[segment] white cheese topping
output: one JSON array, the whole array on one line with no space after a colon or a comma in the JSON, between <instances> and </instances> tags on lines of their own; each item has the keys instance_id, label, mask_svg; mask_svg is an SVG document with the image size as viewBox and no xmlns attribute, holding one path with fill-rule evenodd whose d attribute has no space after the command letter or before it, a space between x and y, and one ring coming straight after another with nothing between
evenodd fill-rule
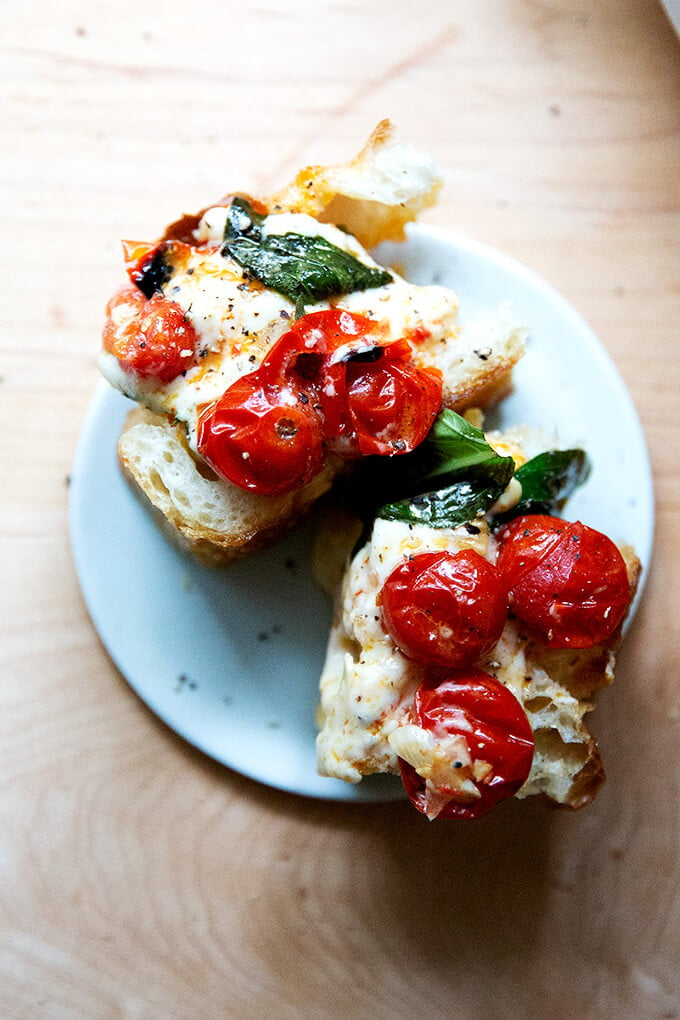
<instances>
[{"instance_id":1,"label":"white cheese topping","mask_svg":"<svg viewBox=\"0 0 680 1020\"><path fill-rule=\"evenodd\" d=\"M282 295L245 277L241 267L220 252L227 210L216 206L205 213L196 232L196 240L212 247L191 249L187 258L181 260L163 286L164 295L178 304L194 327L200 344L198 364L166 385L121 370L114 357L104 354L100 361L101 371L111 384L157 413L169 414L186 425L189 444L196 452L196 432L199 408L219 398L234 381L257 368L269 347L292 325L295 315L294 304ZM437 341L454 334L458 302L456 294L441 287L416 287L393 273L393 282L385 286L356 292L306 307L308 313L337 306L379 321L391 337L397 339L422 325ZM333 225L320 223L308 215L283 213L268 216L264 225L265 233L279 234L291 231L312 236L320 235L373 268L377 264L353 237ZM115 312L122 328L127 318L124 308Z\"/></svg>"},{"instance_id":2,"label":"white cheese topping","mask_svg":"<svg viewBox=\"0 0 680 1020\"><path fill-rule=\"evenodd\" d=\"M458 797L473 797L474 782L479 782L488 763L470 760L466 749L446 736L434 735L413 724L410 712L415 693L427 670L400 654L383 628L376 595L392 569L407 556L430 550L472 548L494 563L496 546L483 519L476 519L479 535L469 534L466 528L436 530L423 525L377 520L369 543L354 557L345 574L338 614L331 635L322 677L317 752L319 773L357 783L366 774L398 771L398 757L408 761L425 781L425 806L428 817L436 817L449 798L445 790L456 790ZM582 719L593 705L578 691L608 684L613 678L613 654L597 648L576 653L570 650L548 650L533 641L521 622L510 615L498 643L478 665L505 685L523 706L536 738L536 749L530 775L516 795L520 798L543 791L558 802L569 802L576 777L591 754L592 741ZM555 445L542 433L521 426L499 433L487 433L487 439L503 455L512 455L517 464ZM517 494L507 491L506 499Z\"/></svg>"},{"instance_id":3,"label":"white cheese topping","mask_svg":"<svg viewBox=\"0 0 680 1020\"><path fill-rule=\"evenodd\" d=\"M442 529L379 519L375 522L370 542L357 553L346 574L342 596L342 618L332 632L327 659L321 679L321 709L322 725L317 741L318 768L321 773L354 782L361 779L363 763L370 764L370 771L397 772L397 756L389 737L405 719L415 691L424 678L424 667L406 658L396 647L383 628L377 597L384 582L393 569L409 555L439 549L454 552L470 547L485 556L489 546L488 528L483 520L475 522L480 532L472 535L466 528Z\"/></svg>"}]
</instances>

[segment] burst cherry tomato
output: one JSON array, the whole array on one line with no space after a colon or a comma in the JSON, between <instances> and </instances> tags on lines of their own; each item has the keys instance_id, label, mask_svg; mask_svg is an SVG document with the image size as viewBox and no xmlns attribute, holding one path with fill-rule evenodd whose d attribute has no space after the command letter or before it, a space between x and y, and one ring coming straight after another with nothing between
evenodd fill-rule
<instances>
[{"instance_id":1,"label":"burst cherry tomato","mask_svg":"<svg viewBox=\"0 0 680 1020\"><path fill-rule=\"evenodd\" d=\"M441 406L442 386L440 373L419 370L409 363L390 360L387 348L383 361L371 366L355 361L347 365L346 384L347 417L361 455L389 455L402 454L412 450L423 441L430 429Z\"/></svg>"},{"instance_id":2,"label":"burst cherry tomato","mask_svg":"<svg viewBox=\"0 0 680 1020\"><path fill-rule=\"evenodd\" d=\"M367 317L336 309L303 315L269 350L258 369L234 384L217 402L204 410L199 424L199 451L217 472L241 487L265 494L284 494L306 482L321 468L327 449L346 457L369 453L390 454L407 452L424 439L441 405L441 380L438 374L418 370L410 362L412 349L406 340L386 342L378 325Z\"/></svg>"},{"instance_id":3,"label":"burst cherry tomato","mask_svg":"<svg viewBox=\"0 0 680 1020\"><path fill-rule=\"evenodd\" d=\"M406 656L426 664L441 667L457 667L473 663L489 652L499 639L507 616L507 592L498 569L473 550L468 549L453 553L446 551L420 553L398 565L391 573L382 588L379 597L384 627L395 643Z\"/></svg>"},{"instance_id":4,"label":"burst cherry tomato","mask_svg":"<svg viewBox=\"0 0 680 1020\"><path fill-rule=\"evenodd\" d=\"M437 814L439 818L476 818L484 814L502 799L513 795L525 782L531 769L534 750L534 739L530 724L521 705L508 688L480 669L453 671L442 683L421 685L416 694L412 714L413 723L431 732L437 740L459 735L465 739L472 764L451 762L454 769L473 783L479 795L461 793L445 785L430 791L425 781L410 764L400 759L402 778L407 794L416 808L423 813L428 813L430 793L439 797L449 798Z\"/></svg>"},{"instance_id":5,"label":"burst cherry tomato","mask_svg":"<svg viewBox=\"0 0 680 1020\"><path fill-rule=\"evenodd\" d=\"M424 372L411 364L411 347L405 339L387 342L380 336L377 323L364 316L337 309L304 315L270 350L259 369L260 377L279 386L295 376L302 383L315 385L324 419L324 433L332 450L346 456L369 454L389 455L410 451L425 438L441 405L441 378L438 372Z\"/></svg>"},{"instance_id":6,"label":"burst cherry tomato","mask_svg":"<svg viewBox=\"0 0 680 1020\"><path fill-rule=\"evenodd\" d=\"M290 387L283 389L270 389L260 383L255 372L234 383L219 400L205 409L199 418L198 449L207 462L221 475L241 488L267 495L280 495L298 488L310 480L322 468L323 456L321 421L310 405L302 400L300 392Z\"/></svg>"},{"instance_id":7,"label":"burst cherry tomato","mask_svg":"<svg viewBox=\"0 0 680 1020\"><path fill-rule=\"evenodd\" d=\"M360 387L377 373L384 373L386 363L404 365L411 359L411 347L404 339L382 344L378 339L368 337L370 344L343 346L332 352L324 359L319 374L320 381L319 400L325 422L325 433L332 449L344 456L353 457L361 454L357 432L357 422L350 407L349 387L354 386L356 393L354 402L361 413ZM394 399L392 411L401 411ZM390 448L387 453L396 452Z\"/></svg>"},{"instance_id":8,"label":"burst cherry tomato","mask_svg":"<svg viewBox=\"0 0 680 1020\"><path fill-rule=\"evenodd\" d=\"M625 563L617 547L607 536L579 522L569 522L553 517L537 515L519 517L499 531L500 548L497 564L508 586L511 610L534 631L549 648L590 648L613 635L624 616L631 596Z\"/></svg>"},{"instance_id":9,"label":"burst cherry tomato","mask_svg":"<svg viewBox=\"0 0 680 1020\"><path fill-rule=\"evenodd\" d=\"M117 358L124 370L136 373L144 377L151 377L168 383L194 363L197 338L193 325L185 317L184 311L177 303L166 298L160 293L147 300L135 286L130 285L120 289L109 302L103 336L103 347Z\"/></svg>"},{"instance_id":10,"label":"burst cherry tomato","mask_svg":"<svg viewBox=\"0 0 680 1020\"><path fill-rule=\"evenodd\" d=\"M377 328L377 324L364 316L337 309L331 309L302 316L269 350L258 370L261 378L271 385L285 385L293 375L304 378L316 378L331 359L372 348L379 342L377 336L369 340L364 339Z\"/></svg>"}]
</instances>

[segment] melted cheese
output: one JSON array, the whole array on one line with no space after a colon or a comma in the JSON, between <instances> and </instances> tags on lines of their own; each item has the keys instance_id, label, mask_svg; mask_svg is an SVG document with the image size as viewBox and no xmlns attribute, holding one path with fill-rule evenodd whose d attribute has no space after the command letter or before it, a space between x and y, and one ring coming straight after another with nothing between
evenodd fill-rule
<instances>
[{"instance_id":1,"label":"melted cheese","mask_svg":"<svg viewBox=\"0 0 680 1020\"><path fill-rule=\"evenodd\" d=\"M390 734L404 722L415 692L425 676L424 667L406 658L396 647L383 628L376 600L383 583L394 568L408 556L424 551L473 549L483 556L489 552L489 532L484 520L475 521L476 534L465 528L441 529L378 519L375 523L370 542L356 555L347 572L343 586L341 618L332 630L326 662L321 679L321 728L317 741L318 767L322 774L357 782L370 771L397 772L397 756L389 740Z\"/></svg>"},{"instance_id":2,"label":"melted cheese","mask_svg":"<svg viewBox=\"0 0 680 1020\"><path fill-rule=\"evenodd\" d=\"M227 209L216 206L205 213L196 232L197 242L208 247L192 248L186 258L179 260L162 289L165 296L179 304L198 335L198 364L166 385L123 370L113 355L103 352L100 359L101 371L110 382L128 396L156 412L168 415L185 424L189 444L195 452L199 407L218 399L234 381L258 367L268 349L293 323L295 312L293 302L248 277L237 263L220 253ZM458 303L455 293L438 286L420 287L409 284L394 273L392 282L382 287L359 291L306 307L309 313L337 306L379 321L390 337L397 339L422 326L429 332L432 343L454 335ZM322 237L374 268L377 264L354 238L331 224L324 224L305 214L282 213L269 215L264 222L265 233L278 234L289 232ZM122 326L125 320L125 309L118 313Z\"/></svg>"},{"instance_id":3,"label":"melted cheese","mask_svg":"<svg viewBox=\"0 0 680 1020\"><path fill-rule=\"evenodd\" d=\"M382 772L398 773L398 756L408 761L425 780L427 815L435 818L447 799L438 788L457 789L460 797L473 796L473 785L485 763L471 761L466 749L456 742L449 745L412 723L410 711L415 693L426 674L426 668L402 656L383 628L377 596L390 571L407 556L429 550L472 548L494 563L496 545L484 519L476 519L479 534L470 534L467 526L454 529L433 529L424 525L376 520L370 541L356 554L345 574L321 680L317 757L319 773L357 783L364 775ZM613 681L613 652L601 646L577 652L570 650L550 650L533 640L519 621L510 615L498 643L478 665L505 685L523 706L536 738L536 751L529 776L516 797L545 792L558 803L572 803L577 778L585 765L599 760L582 718L593 706L586 698L592 690ZM486 436L499 452L512 455L518 464L554 445L544 434L522 426ZM508 486L507 499L515 495Z\"/></svg>"}]
</instances>

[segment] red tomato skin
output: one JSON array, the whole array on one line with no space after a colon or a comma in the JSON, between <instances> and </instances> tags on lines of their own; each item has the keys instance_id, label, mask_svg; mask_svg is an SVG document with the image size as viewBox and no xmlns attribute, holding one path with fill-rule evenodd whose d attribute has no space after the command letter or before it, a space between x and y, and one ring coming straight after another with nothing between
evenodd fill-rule
<instances>
[{"instance_id":1,"label":"red tomato skin","mask_svg":"<svg viewBox=\"0 0 680 1020\"><path fill-rule=\"evenodd\" d=\"M317 374L321 366L343 352L347 354L374 346L377 340L366 341L365 337L376 330L376 323L364 316L337 309L331 309L305 315L298 319L287 332L283 334L267 353L258 370L260 377L270 385L285 385L293 374L303 377Z\"/></svg>"},{"instance_id":2,"label":"red tomato skin","mask_svg":"<svg viewBox=\"0 0 680 1020\"><path fill-rule=\"evenodd\" d=\"M613 635L623 620L630 600L630 587L625 563L619 550L607 536L579 522L569 522L545 515L527 515L511 522L498 532L500 546L497 565L508 586L510 610L526 624L547 647L581 649L593 647Z\"/></svg>"},{"instance_id":3,"label":"red tomato skin","mask_svg":"<svg viewBox=\"0 0 680 1020\"><path fill-rule=\"evenodd\" d=\"M330 447L336 452L346 457L359 457L362 453L349 391L352 386L358 392L362 384L370 385L369 380L378 373L390 372L389 366L408 362L411 356L411 348L404 339L385 343L380 342L380 338L370 338L373 342L355 345L354 351L344 346L325 358L320 370L319 400L325 423L325 431ZM399 404L395 401L392 408L395 413L400 413ZM391 448L386 452L393 453Z\"/></svg>"},{"instance_id":4,"label":"red tomato skin","mask_svg":"<svg viewBox=\"0 0 680 1020\"><path fill-rule=\"evenodd\" d=\"M125 371L136 373L145 378L154 378L164 383L171 381L194 364L198 339L193 326L179 305L158 293L147 300L135 286L127 285L116 292L107 305L107 317L103 333L103 347L116 357ZM115 317L123 305L128 313L123 323L117 323Z\"/></svg>"},{"instance_id":5,"label":"red tomato skin","mask_svg":"<svg viewBox=\"0 0 680 1020\"><path fill-rule=\"evenodd\" d=\"M378 324L364 316L335 308L303 316L272 346L257 369L231 386L220 399L202 412L199 427L199 452L217 472L240 487L265 494L284 494L307 482L321 467L328 449L347 458L367 453L393 454L410 450L426 436L441 404L441 379L439 374L420 371L410 364L411 347L405 339L386 343ZM284 420L291 435L283 438L276 430ZM385 396L379 407L378 392Z\"/></svg>"},{"instance_id":6,"label":"red tomato skin","mask_svg":"<svg viewBox=\"0 0 680 1020\"><path fill-rule=\"evenodd\" d=\"M198 451L215 471L242 489L272 496L283 495L306 484L322 468L324 456L321 422L315 411L291 388L270 390L252 373L233 384L220 399L203 410L199 418Z\"/></svg>"},{"instance_id":7,"label":"red tomato skin","mask_svg":"<svg viewBox=\"0 0 680 1020\"><path fill-rule=\"evenodd\" d=\"M408 363L385 359L382 364L378 364L370 371L360 363L351 363L347 369L347 405L349 422L356 439L360 454L386 456L403 454L411 451L425 439L441 407L442 391L441 375L435 370L423 371Z\"/></svg>"},{"instance_id":8,"label":"red tomato skin","mask_svg":"<svg viewBox=\"0 0 680 1020\"><path fill-rule=\"evenodd\" d=\"M137 242L124 239L121 243L123 250L124 262L126 271L131 282L136 286L141 278L145 264L150 260L158 249L158 243Z\"/></svg>"},{"instance_id":9,"label":"red tomato skin","mask_svg":"<svg viewBox=\"0 0 680 1020\"><path fill-rule=\"evenodd\" d=\"M441 375L435 370L423 371L410 364L412 349L406 339L386 342L376 322L364 316L337 309L304 315L269 351L257 372L270 384L282 384L293 376L308 383L314 380L325 424L324 431L330 448L346 457L371 454L388 455L409 452L425 438L441 406Z\"/></svg>"},{"instance_id":10,"label":"red tomato skin","mask_svg":"<svg viewBox=\"0 0 680 1020\"><path fill-rule=\"evenodd\" d=\"M302 316L270 349L257 370L238 380L213 404L203 410L199 420L198 451L216 472L241 488L265 495L283 495L305 484L322 468L326 453L323 421L319 413L318 376L326 360L344 346L352 349L366 346L365 336L375 328L375 323L365 317L338 310L330 310Z\"/></svg>"},{"instance_id":11,"label":"red tomato skin","mask_svg":"<svg viewBox=\"0 0 680 1020\"><path fill-rule=\"evenodd\" d=\"M500 638L507 616L507 590L498 569L474 550L466 549L455 553L442 551L420 553L402 562L391 572L379 594L383 626L397 646L407 657L431 666L445 668L465 666L476 662L491 650Z\"/></svg>"},{"instance_id":12,"label":"red tomato skin","mask_svg":"<svg viewBox=\"0 0 680 1020\"><path fill-rule=\"evenodd\" d=\"M453 735L465 737L473 761L485 761L493 767L487 778L476 783L481 796L473 801L449 800L438 814L438 818L474 819L484 815L501 800L514 795L529 776L535 748L533 732L522 706L509 689L493 677L479 669L451 671L446 679L423 684L416 693L412 713L413 722L440 738ZM425 782L408 763L400 760L402 780L409 799L420 812L426 813ZM443 789L444 794L452 791Z\"/></svg>"}]
</instances>

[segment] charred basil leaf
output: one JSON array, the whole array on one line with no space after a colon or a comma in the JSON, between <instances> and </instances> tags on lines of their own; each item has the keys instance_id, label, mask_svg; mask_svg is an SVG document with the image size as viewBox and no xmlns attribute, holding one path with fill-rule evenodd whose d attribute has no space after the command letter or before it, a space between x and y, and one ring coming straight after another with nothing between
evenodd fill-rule
<instances>
[{"instance_id":1,"label":"charred basil leaf","mask_svg":"<svg viewBox=\"0 0 680 1020\"><path fill-rule=\"evenodd\" d=\"M512 475L512 469L494 477L485 476L475 477L474 472L447 487L415 496L409 500L384 506L378 511L378 516L384 519L426 524L436 528L450 528L464 524L485 513L499 497Z\"/></svg>"},{"instance_id":2,"label":"charred basil leaf","mask_svg":"<svg viewBox=\"0 0 680 1020\"><path fill-rule=\"evenodd\" d=\"M500 524L520 514L554 512L561 509L568 496L587 478L590 468L587 456L583 450L549 451L530 460L515 473L513 458L499 456L487 441L483 433L454 412L445 409L437 418L427 438L417 449L406 455L386 458L366 458L355 468L344 498L366 524L357 548L367 540L375 517L412 523L423 523L433 527L453 527L470 522L490 509L507 486L514 473L522 485L522 500L510 511L494 518L494 524Z\"/></svg>"},{"instance_id":3,"label":"charred basil leaf","mask_svg":"<svg viewBox=\"0 0 680 1020\"><path fill-rule=\"evenodd\" d=\"M576 488L585 482L590 472L590 463L584 450L576 448L567 450L553 450L542 453L528 461L517 470L515 476L522 486L522 496L518 504L511 510L496 519L496 523L501 524L515 517L526 514L553 514L562 508L566 500Z\"/></svg>"},{"instance_id":4,"label":"charred basil leaf","mask_svg":"<svg viewBox=\"0 0 680 1020\"><path fill-rule=\"evenodd\" d=\"M304 314L304 306L327 298L365 289L383 286L393 281L390 273L367 266L351 255L319 236L309 236L292 233L264 236L263 227L265 217L257 213L244 198L236 197L229 208L225 230L222 254L230 256L257 280L296 303L296 315Z\"/></svg>"},{"instance_id":5,"label":"charred basil leaf","mask_svg":"<svg viewBox=\"0 0 680 1020\"><path fill-rule=\"evenodd\" d=\"M147 257L141 265L131 275L132 281L145 296L150 299L156 293L162 291L162 287L169 279L172 274L172 266L168 258L168 248L171 242L161 242Z\"/></svg>"},{"instance_id":6,"label":"charred basil leaf","mask_svg":"<svg viewBox=\"0 0 680 1020\"><path fill-rule=\"evenodd\" d=\"M427 524L434 527L454 527L472 520L489 509L507 486L514 472L514 463L511 457L500 457L486 441L483 433L453 411L444 410L437 418L427 438L414 452L398 458L401 481L393 483L392 491L400 484L401 499L381 505L375 515L384 519Z\"/></svg>"}]
</instances>

